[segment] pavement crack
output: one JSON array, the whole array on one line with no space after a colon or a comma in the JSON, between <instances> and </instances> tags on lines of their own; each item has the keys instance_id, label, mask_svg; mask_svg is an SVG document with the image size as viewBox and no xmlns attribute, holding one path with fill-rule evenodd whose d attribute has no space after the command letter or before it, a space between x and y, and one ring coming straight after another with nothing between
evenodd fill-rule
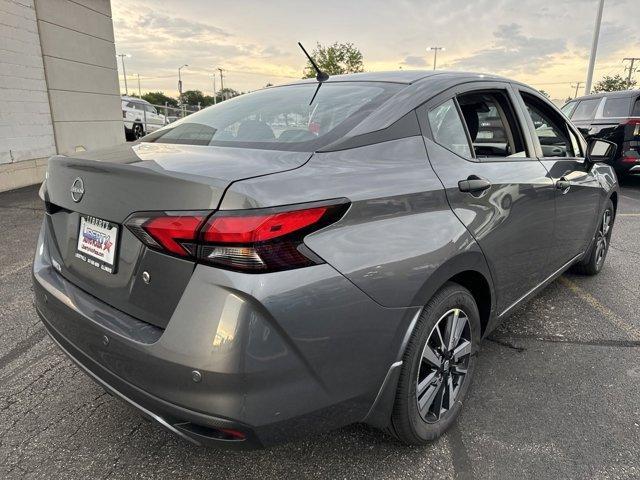
<instances>
[{"instance_id":1,"label":"pavement crack","mask_svg":"<svg viewBox=\"0 0 640 480\"><path fill-rule=\"evenodd\" d=\"M517 346L505 339L499 338L491 337L486 339L488 341L516 351L520 353L526 351L526 348Z\"/></svg>"},{"instance_id":2,"label":"pavement crack","mask_svg":"<svg viewBox=\"0 0 640 480\"><path fill-rule=\"evenodd\" d=\"M19 342L8 352L0 358L0 370L5 368L8 365L20 357L32 348L46 336L46 333L43 327L41 327L33 332L31 335Z\"/></svg>"},{"instance_id":3,"label":"pavement crack","mask_svg":"<svg viewBox=\"0 0 640 480\"><path fill-rule=\"evenodd\" d=\"M512 346L511 339L536 341L548 343L563 343L576 345L609 347L620 348L640 348L640 341L630 340L601 339L585 340L569 339L561 337L544 337L529 335L518 335L505 338L492 338L487 340L506 346ZM515 349L519 347L511 347Z\"/></svg>"}]
</instances>

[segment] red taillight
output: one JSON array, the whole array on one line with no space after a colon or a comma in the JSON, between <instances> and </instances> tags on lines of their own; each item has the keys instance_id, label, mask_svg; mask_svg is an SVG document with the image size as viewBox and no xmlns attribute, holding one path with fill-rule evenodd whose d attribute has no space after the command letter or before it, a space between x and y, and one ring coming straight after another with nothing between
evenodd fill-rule
<instances>
[{"instance_id":1,"label":"red taillight","mask_svg":"<svg viewBox=\"0 0 640 480\"><path fill-rule=\"evenodd\" d=\"M163 250L182 257L192 256L196 255L197 240L200 228L210 212L187 212L183 214L164 212L136 213L124 223L143 243L152 248Z\"/></svg>"},{"instance_id":2,"label":"red taillight","mask_svg":"<svg viewBox=\"0 0 640 480\"><path fill-rule=\"evenodd\" d=\"M289 212L260 215L246 215L236 216L214 215L209 221L203 230L205 242L216 243L249 243L260 242L283 236L316 223L327 212L327 206Z\"/></svg>"},{"instance_id":3,"label":"red taillight","mask_svg":"<svg viewBox=\"0 0 640 480\"><path fill-rule=\"evenodd\" d=\"M246 210L225 212L221 211L209 216L210 212L155 212L134 214L125 223L131 232L149 247L184 257L191 257L199 261L224 268L249 272L269 272L302 267L322 263L321 259L303 245L303 238L308 234L338 220L346 210L348 203L344 202L310 208Z\"/></svg>"}]
</instances>

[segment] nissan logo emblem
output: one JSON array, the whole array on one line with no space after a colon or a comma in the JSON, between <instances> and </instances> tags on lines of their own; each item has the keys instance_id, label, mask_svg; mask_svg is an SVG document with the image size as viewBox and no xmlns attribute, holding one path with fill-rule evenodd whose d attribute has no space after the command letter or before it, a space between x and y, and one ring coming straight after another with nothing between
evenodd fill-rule
<instances>
[{"instance_id":1,"label":"nissan logo emblem","mask_svg":"<svg viewBox=\"0 0 640 480\"><path fill-rule=\"evenodd\" d=\"M77 203L81 200L85 192L84 187L83 180L78 176L73 182L70 191L72 200Z\"/></svg>"}]
</instances>

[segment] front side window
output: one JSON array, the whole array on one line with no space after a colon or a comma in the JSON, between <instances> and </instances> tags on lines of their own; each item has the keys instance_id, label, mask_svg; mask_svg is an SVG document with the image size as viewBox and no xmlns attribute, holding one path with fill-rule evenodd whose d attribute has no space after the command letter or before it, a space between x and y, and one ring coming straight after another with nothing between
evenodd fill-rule
<instances>
[{"instance_id":1,"label":"front side window","mask_svg":"<svg viewBox=\"0 0 640 480\"><path fill-rule=\"evenodd\" d=\"M457 98L469 134L475 155L479 158L508 157L526 157L525 149L519 126L516 120L506 93L499 91L489 91L485 92L473 92L461 95Z\"/></svg>"},{"instance_id":2,"label":"front side window","mask_svg":"<svg viewBox=\"0 0 640 480\"><path fill-rule=\"evenodd\" d=\"M307 151L312 151L341 136L404 86L390 83L340 82L319 84L315 82L270 88L239 96L204 109L174 123L146 137L145 141L161 143L177 143L199 145L212 145Z\"/></svg>"},{"instance_id":3,"label":"front side window","mask_svg":"<svg viewBox=\"0 0 640 480\"><path fill-rule=\"evenodd\" d=\"M450 99L438 106L428 112L428 118L433 137L435 142L453 152L465 158L472 158L471 151L462 120L459 114L454 101Z\"/></svg>"},{"instance_id":4,"label":"front side window","mask_svg":"<svg viewBox=\"0 0 640 480\"><path fill-rule=\"evenodd\" d=\"M631 97L621 98L606 97L601 118L624 117L628 117L631 109Z\"/></svg>"},{"instance_id":5,"label":"front side window","mask_svg":"<svg viewBox=\"0 0 640 480\"><path fill-rule=\"evenodd\" d=\"M569 130L561 115L559 115L541 101L536 98L525 93L521 93L523 99L535 129L535 134L539 141L542 151L544 157L574 157L574 147L569 135Z\"/></svg>"},{"instance_id":6,"label":"front side window","mask_svg":"<svg viewBox=\"0 0 640 480\"><path fill-rule=\"evenodd\" d=\"M571 117L572 120L589 120L593 118L596 110L601 101L600 97L595 99L591 99L579 101Z\"/></svg>"}]
</instances>

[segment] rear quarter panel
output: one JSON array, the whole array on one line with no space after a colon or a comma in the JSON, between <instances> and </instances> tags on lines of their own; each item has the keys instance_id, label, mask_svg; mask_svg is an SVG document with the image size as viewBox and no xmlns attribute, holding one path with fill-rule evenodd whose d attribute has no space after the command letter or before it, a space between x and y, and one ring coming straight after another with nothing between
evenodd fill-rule
<instances>
[{"instance_id":1,"label":"rear quarter panel","mask_svg":"<svg viewBox=\"0 0 640 480\"><path fill-rule=\"evenodd\" d=\"M221 209L258 208L345 197L352 202L350 209L339 222L308 236L304 241L308 246L378 303L387 307L422 306L448 278L466 269L488 272L484 258L472 237L450 209L442 185L430 166L422 137L415 136L336 152L317 153L303 167L287 172L236 182L229 188L221 204Z\"/></svg>"}]
</instances>

